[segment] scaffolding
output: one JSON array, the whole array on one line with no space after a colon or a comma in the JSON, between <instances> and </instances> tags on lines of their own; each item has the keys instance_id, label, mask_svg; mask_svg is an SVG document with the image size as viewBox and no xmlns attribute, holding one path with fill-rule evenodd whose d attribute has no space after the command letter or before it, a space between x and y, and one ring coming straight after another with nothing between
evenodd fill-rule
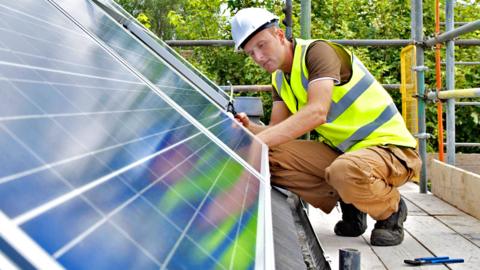
<instances>
[{"instance_id":1,"label":"scaffolding","mask_svg":"<svg viewBox=\"0 0 480 270\"><path fill-rule=\"evenodd\" d=\"M446 0L446 6L445 10L446 16L446 31L440 35L439 8L439 0L435 2L436 36L428 39L424 39L423 26L423 4L421 0L411 0L411 39L375 40L331 40L337 43L349 46L404 47L408 45L414 45L416 51L415 64L412 68L416 74L417 87L416 92L418 107L418 131L415 135L419 142L418 147L421 158L423 162L420 179L420 193L427 193L427 140L430 136L426 131L426 103L430 100L437 101L437 116L439 127L439 157L443 162L443 110L442 101L446 101L446 124L447 140L446 144L447 156L447 163L455 166L455 156L456 146L480 146L480 143L455 142L455 105L466 106L479 106L480 102L455 102L456 98L472 97L476 98L480 97L480 88L464 89L455 89L454 65L478 65L480 62L455 62L454 51L454 46L480 46L480 39L463 40L456 38L462 35L480 29L480 20L469 22L454 22L454 0ZM436 46L436 61L437 83L435 91L427 92L425 88L425 72L428 68L424 64L425 49ZM229 40L171 40L165 42L171 46L233 46L233 41ZM310 39L310 22L311 0L301 0L301 38ZM272 86L256 85L254 86L233 86L234 90L239 92L248 91L270 91ZM284 11L287 16L284 23L287 27L286 35L291 34L291 23L292 5L291 0L287 0ZM446 91L441 91L440 64L446 64ZM440 45L446 43L446 59L444 63L440 62ZM398 89L400 85L383 85L387 89ZM227 86L221 86L222 89L227 89ZM455 25L460 25L456 29Z\"/></svg>"}]
</instances>

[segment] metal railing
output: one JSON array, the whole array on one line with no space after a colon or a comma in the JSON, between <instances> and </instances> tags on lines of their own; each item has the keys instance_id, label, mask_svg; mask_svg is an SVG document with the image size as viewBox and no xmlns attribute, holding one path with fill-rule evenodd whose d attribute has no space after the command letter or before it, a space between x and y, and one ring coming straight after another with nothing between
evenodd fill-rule
<instances>
[{"instance_id":1,"label":"metal railing","mask_svg":"<svg viewBox=\"0 0 480 270\"><path fill-rule=\"evenodd\" d=\"M231 87L233 87L233 91L236 93L243 92L269 92L273 91L273 89L272 85L235 85L231 86L227 85L218 86L225 91L230 91ZM400 84L382 84L383 88L387 90L397 90L397 92L400 88Z\"/></svg>"},{"instance_id":2,"label":"metal railing","mask_svg":"<svg viewBox=\"0 0 480 270\"><path fill-rule=\"evenodd\" d=\"M406 39L392 39L388 40L370 39L364 39L346 40L340 39L342 40L330 40L333 42L338 43L342 45L355 47L360 46L387 47L395 46L398 47L402 47L407 45L414 44L414 40ZM168 40L164 42L173 47L206 46L212 46L216 47L227 46L234 47L234 40ZM456 46L476 46L480 45L480 40L470 39L463 40L456 40L455 43Z\"/></svg>"},{"instance_id":3,"label":"metal railing","mask_svg":"<svg viewBox=\"0 0 480 270\"><path fill-rule=\"evenodd\" d=\"M431 92L427 94L427 98L431 100L437 100L435 99L446 100L452 99L454 100L460 98L480 98L480 88L473 88L469 89L460 89L443 91L435 92ZM462 142L456 142L454 139L454 146L473 147L480 147L480 143ZM480 102L455 102L455 105L460 106L480 106ZM447 144L447 150L452 147ZM453 116L447 114L447 117L451 117Z\"/></svg>"},{"instance_id":4,"label":"metal railing","mask_svg":"<svg viewBox=\"0 0 480 270\"><path fill-rule=\"evenodd\" d=\"M447 99L446 123L447 135L447 162L452 165L455 165L455 101L454 97L462 97L465 95L472 95L474 96L478 94L478 89L460 90L453 91L455 88L454 67L455 63L454 58L454 48L456 41L453 40L460 35L480 29L480 20L473 21L454 29L454 0L447 0L445 9L446 15L446 32L433 38L423 40L423 8L421 0L412 0L412 31L413 39L416 40L417 54L417 92L419 97L425 97L425 78L424 74L426 69L424 65L424 48L433 46L439 43L446 43L446 89L452 91L440 91L436 92L438 99ZM419 146L420 155L423 161L420 179L420 193L427 193L426 148L426 139L429 137L426 131L425 108L426 98L419 98L418 102ZM470 143L462 143L462 146L472 145Z\"/></svg>"}]
</instances>

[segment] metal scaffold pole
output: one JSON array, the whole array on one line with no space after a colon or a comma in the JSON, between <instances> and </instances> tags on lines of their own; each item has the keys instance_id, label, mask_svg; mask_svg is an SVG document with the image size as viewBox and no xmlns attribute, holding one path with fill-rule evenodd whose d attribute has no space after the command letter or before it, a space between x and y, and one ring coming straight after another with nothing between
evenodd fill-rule
<instances>
[{"instance_id":1,"label":"metal scaffold pole","mask_svg":"<svg viewBox=\"0 0 480 270\"><path fill-rule=\"evenodd\" d=\"M433 46L435 43L440 42L450 41L459 36L466 33L472 32L478 29L480 29L480 20L473 21L455 29L454 30L453 14L453 3L449 5L448 6L448 2L446 8L448 9L452 9L451 11L452 15L450 15L452 22L449 22L449 15L447 14L446 32L442 34L437 37L432 38L425 41L425 46Z\"/></svg>"},{"instance_id":2,"label":"metal scaffold pole","mask_svg":"<svg viewBox=\"0 0 480 270\"><path fill-rule=\"evenodd\" d=\"M301 38L304 39L311 39L311 30L310 26L311 22L311 1L309 0L301 0L301 14L300 18L301 34ZM311 139L311 133L307 132L304 137L307 141Z\"/></svg>"},{"instance_id":3,"label":"metal scaffold pole","mask_svg":"<svg viewBox=\"0 0 480 270\"><path fill-rule=\"evenodd\" d=\"M310 39L311 37L311 1L309 0L301 0L301 16L300 20L301 26L301 38L304 39Z\"/></svg>"},{"instance_id":4,"label":"metal scaffold pole","mask_svg":"<svg viewBox=\"0 0 480 270\"><path fill-rule=\"evenodd\" d=\"M452 98L447 100L446 120L447 138L447 163L455 166L455 103L455 99ZM454 56L454 40L449 40L446 44L446 89L451 90L455 89L454 68L455 57ZM453 15L454 7L454 0L446 0L446 32L454 30L454 20Z\"/></svg>"},{"instance_id":5,"label":"metal scaffold pole","mask_svg":"<svg viewBox=\"0 0 480 270\"><path fill-rule=\"evenodd\" d=\"M287 39L291 40L293 37L292 25L292 21L293 7L292 0L286 0L285 6L283 12L284 10L285 16L285 20L284 18L283 22L286 27L286 31L285 32Z\"/></svg>"},{"instance_id":6,"label":"metal scaffold pole","mask_svg":"<svg viewBox=\"0 0 480 270\"><path fill-rule=\"evenodd\" d=\"M420 193L426 193L427 191L426 147L427 136L426 132L425 99L424 97L425 93L425 77L424 73L426 69L424 65L424 50L422 45L423 41L423 6L421 0L412 0L411 4L412 14L412 37L416 46L416 68L415 66L417 82L418 106L418 132L417 136L419 143L419 150L420 156L423 162L422 165L420 179Z\"/></svg>"}]
</instances>

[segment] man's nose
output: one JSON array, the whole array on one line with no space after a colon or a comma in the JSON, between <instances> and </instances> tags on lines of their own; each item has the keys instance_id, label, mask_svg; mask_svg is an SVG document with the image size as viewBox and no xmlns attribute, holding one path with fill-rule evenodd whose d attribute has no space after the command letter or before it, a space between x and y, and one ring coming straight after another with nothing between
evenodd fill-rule
<instances>
[{"instance_id":1,"label":"man's nose","mask_svg":"<svg viewBox=\"0 0 480 270\"><path fill-rule=\"evenodd\" d=\"M261 62L264 58L264 54L259 50L255 50L253 54L253 60L257 62Z\"/></svg>"}]
</instances>

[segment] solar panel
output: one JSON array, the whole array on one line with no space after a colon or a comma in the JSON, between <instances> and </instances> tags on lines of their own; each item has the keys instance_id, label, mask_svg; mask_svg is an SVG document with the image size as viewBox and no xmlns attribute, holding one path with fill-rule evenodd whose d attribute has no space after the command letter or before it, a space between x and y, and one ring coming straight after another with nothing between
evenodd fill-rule
<instances>
[{"instance_id":1,"label":"solar panel","mask_svg":"<svg viewBox=\"0 0 480 270\"><path fill-rule=\"evenodd\" d=\"M2 99L0 109L0 268L8 267L53 269L57 268L82 269L86 268L237 269L264 268L270 247L268 197L265 192L268 182L265 149L200 92L160 59L145 55L140 58L157 71L139 70L126 59L133 53L121 54L118 48L99 39L100 30L93 35L90 28L72 20L51 1L0 1L0 95ZM140 45L129 39L127 43L120 43L126 32L112 30L117 26L104 13L100 19L91 11L82 14L108 23L100 24L115 42L130 46L137 56L144 52L134 48ZM64 1L62 7L81 8L87 1Z\"/></svg>"},{"instance_id":2,"label":"solar panel","mask_svg":"<svg viewBox=\"0 0 480 270\"><path fill-rule=\"evenodd\" d=\"M254 163L250 157L255 154L250 153L243 145L258 144L254 148L260 148L259 143L250 136L241 128L227 128L238 124L223 113L223 109L212 102L204 93L161 58L157 54L141 43L132 35L111 18L98 6L87 0L79 0L72 4L72 1L64 0L54 0L70 15L112 48L117 53L144 76L182 107L186 111L204 125L209 126L216 124L220 125L210 130L217 136L227 145L234 150L247 161L251 161L251 165L260 172L260 168L258 162ZM235 150L232 145L239 145ZM244 142L238 144L239 139ZM172 55L165 51L165 54Z\"/></svg>"},{"instance_id":3,"label":"solar panel","mask_svg":"<svg viewBox=\"0 0 480 270\"><path fill-rule=\"evenodd\" d=\"M224 108L228 102L228 97L223 90L222 90L179 54L171 48L163 41L157 37L150 30L145 27L113 0L92 0L114 19L121 24L138 38L141 42L145 44L157 54L174 67L203 91L214 101Z\"/></svg>"}]
</instances>

